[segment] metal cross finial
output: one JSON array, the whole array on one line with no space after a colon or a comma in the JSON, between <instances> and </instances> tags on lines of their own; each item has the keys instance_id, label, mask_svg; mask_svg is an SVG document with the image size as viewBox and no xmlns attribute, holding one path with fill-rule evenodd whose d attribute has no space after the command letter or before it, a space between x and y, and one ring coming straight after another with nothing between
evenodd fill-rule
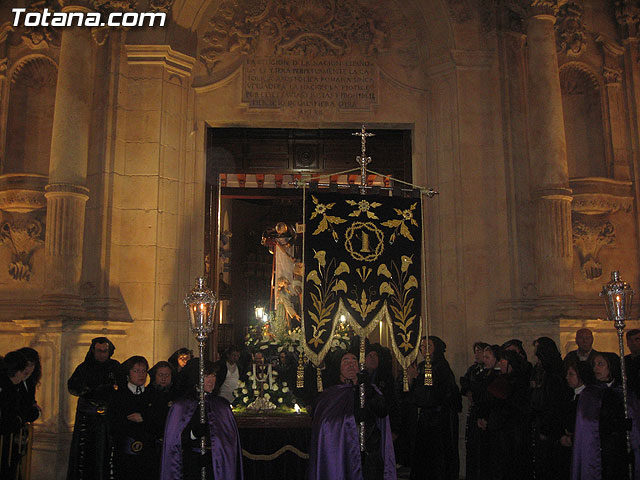
<instances>
[{"instance_id":1,"label":"metal cross finial","mask_svg":"<svg viewBox=\"0 0 640 480\"><path fill-rule=\"evenodd\" d=\"M356 159L361 168L361 178L360 193L365 195L366 189L366 167L371 161L371 157L366 157L366 138L369 137L375 136L375 134L366 131L365 125L363 124L360 132L356 132L351 135L361 136L361 156L357 156Z\"/></svg>"}]
</instances>

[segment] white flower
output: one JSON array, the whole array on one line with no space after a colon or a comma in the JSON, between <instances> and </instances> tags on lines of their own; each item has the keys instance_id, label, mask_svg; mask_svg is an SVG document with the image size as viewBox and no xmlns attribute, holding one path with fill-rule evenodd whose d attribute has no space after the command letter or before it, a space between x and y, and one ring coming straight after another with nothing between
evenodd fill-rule
<instances>
[{"instance_id":1,"label":"white flower","mask_svg":"<svg viewBox=\"0 0 640 480\"><path fill-rule=\"evenodd\" d=\"M271 399L270 398L270 394L269 393L265 393L267 394L264 394L264 398L267 400Z\"/></svg>"},{"instance_id":2,"label":"white flower","mask_svg":"<svg viewBox=\"0 0 640 480\"><path fill-rule=\"evenodd\" d=\"M247 404L249 400L247 396L245 396L242 400L242 402L246 404L246 402Z\"/></svg>"},{"instance_id":3,"label":"white flower","mask_svg":"<svg viewBox=\"0 0 640 480\"><path fill-rule=\"evenodd\" d=\"M290 389L286 386L283 386L282 391L283 393L287 393L289 390Z\"/></svg>"},{"instance_id":4,"label":"white flower","mask_svg":"<svg viewBox=\"0 0 640 480\"><path fill-rule=\"evenodd\" d=\"M248 390L246 388L242 388L241 392L244 394L248 394Z\"/></svg>"},{"instance_id":5,"label":"white flower","mask_svg":"<svg viewBox=\"0 0 640 480\"><path fill-rule=\"evenodd\" d=\"M279 403L283 403L283 399L282 398L278 398L277 401Z\"/></svg>"},{"instance_id":6,"label":"white flower","mask_svg":"<svg viewBox=\"0 0 640 480\"><path fill-rule=\"evenodd\" d=\"M271 390L276 391L278 390L278 385L276 384L274 384L271 389Z\"/></svg>"},{"instance_id":7,"label":"white flower","mask_svg":"<svg viewBox=\"0 0 640 480\"><path fill-rule=\"evenodd\" d=\"M238 383L238 388L243 388L245 385L244 381L242 381Z\"/></svg>"},{"instance_id":8,"label":"white flower","mask_svg":"<svg viewBox=\"0 0 640 480\"><path fill-rule=\"evenodd\" d=\"M258 390L253 390L253 394L254 396L258 396L259 392Z\"/></svg>"},{"instance_id":9,"label":"white flower","mask_svg":"<svg viewBox=\"0 0 640 480\"><path fill-rule=\"evenodd\" d=\"M289 384L285 381L282 382L283 387L285 387Z\"/></svg>"}]
</instances>

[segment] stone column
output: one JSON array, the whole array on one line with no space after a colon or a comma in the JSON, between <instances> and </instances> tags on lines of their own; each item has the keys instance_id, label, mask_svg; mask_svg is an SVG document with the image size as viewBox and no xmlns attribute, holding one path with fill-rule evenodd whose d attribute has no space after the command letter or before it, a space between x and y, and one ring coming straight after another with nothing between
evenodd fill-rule
<instances>
[{"instance_id":1,"label":"stone column","mask_svg":"<svg viewBox=\"0 0 640 480\"><path fill-rule=\"evenodd\" d=\"M573 292L571 215L571 192L569 185L565 135L554 26L558 0L533 0L530 4L527 28L529 91L529 149L532 184L532 196L535 212L535 247L536 281L539 297L571 296Z\"/></svg>"},{"instance_id":2,"label":"stone column","mask_svg":"<svg viewBox=\"0 0 640 480\"><path fill-rule=\"evenodd\" d=\"M45 245L46 272L44 302L62 305L72 308L80 304L78 290L82 265L82 249L84 230L85 205L88 198L88 190L85 186L87 171L88 147L92 89L92 45L91 28L64 28L62 34L52 134L49 175L49 184L46 188L47 210ZM62 11L89 11L86 7L66 4Z\"/></svg>"}]
</instances>

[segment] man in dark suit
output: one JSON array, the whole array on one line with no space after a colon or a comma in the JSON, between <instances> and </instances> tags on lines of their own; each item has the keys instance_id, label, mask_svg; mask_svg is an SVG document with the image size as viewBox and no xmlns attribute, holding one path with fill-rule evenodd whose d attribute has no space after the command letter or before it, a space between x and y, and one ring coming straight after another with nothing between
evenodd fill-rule
<instances>
[{"instance_id":1,"label":"man in dark suit","mask_svg":"<svg viewBox=\"0 0 640 480\"><path fill-rule=\"evenodd\" d=\"M593 335L590 329L586 328L577 330L575 339L578 349L572 351L567 354L564 360L564 365L577 362L586 362L590 367L593 357L600 352L592 348L593 344Z\"/></svg>"}]
</instances>

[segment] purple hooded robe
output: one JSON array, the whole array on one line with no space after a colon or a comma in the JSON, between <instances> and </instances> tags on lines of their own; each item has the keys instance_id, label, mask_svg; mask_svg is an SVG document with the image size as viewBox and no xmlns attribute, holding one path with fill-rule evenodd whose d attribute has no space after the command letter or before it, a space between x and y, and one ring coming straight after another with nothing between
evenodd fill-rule
<instances>
[{"instance_id":1,"label":"purple hooded robe","mask_svg":"<svg viewBox=\"0 0 640 480\"><path fill-rule=\"evenodd\" d=\"M228 402L223 398L212 395L208 395L205 401L209 426L214 480L242 480L243 476L242 467L242 451L236 422ZM181 398L173 404L169 412L165 428L164 441L161 468L161 480L177 480L183 478L183 461L181 436L184 429L189 423L198 407L198 400L189 398Z\"/></svg>"},{"instance_id":2,"label":"purple hooded robe","mask_svg":"<svg viewBox=\"0 0 640 480\"><path fill-rule=\"evenodd\" d=\"M350 384L339 384L326 389L319 397L313 415L312 436L309 448L309 480L363 480L363 475L357 425L354 414L354 386ZM381 434L381 442L382 456L384 463L384 480L397 480L395 456L388 416L376 419L376 424Z\"/></svg>"},{"instance_id":3,"label":"purple hooded robe","mask_svg":"<svg viewBox=\"0 0 640 480\"><path fill-rule=\"evenodd\" d=\"M602 461L600 439L600 413L606 388L601 386L588 386L580 395L577 408L572 459L571 480L602 480ZM632 429L630 433L631 446L635 460L635 468L633 474L635 479L640 479L640 428L638 415L640 411L638 401L635 395L629 391L628 399L629 415L632 421Z\"/></svg>"}]
</instances>

